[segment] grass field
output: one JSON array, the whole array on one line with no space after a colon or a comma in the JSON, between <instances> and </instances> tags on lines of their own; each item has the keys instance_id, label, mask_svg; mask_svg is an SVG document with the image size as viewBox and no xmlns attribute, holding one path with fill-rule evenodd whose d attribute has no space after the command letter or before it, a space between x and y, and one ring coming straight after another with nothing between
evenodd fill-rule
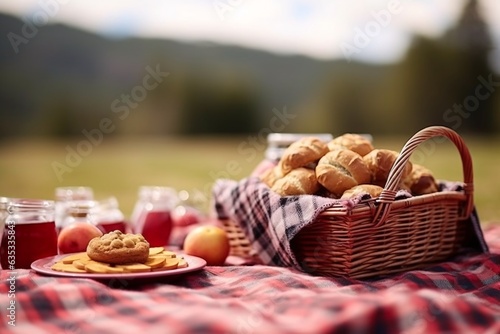
<instances>
[{"instance_id":1,"label":"grass field","mask_svg":"<svg viewBox=\"0 0 500 334\"><path fill-rule=\"evenodd\" d=\"M45 140L21 140L0 143L0 196L53 199L55 187L82 185L93 187L96 198L101 199L110 196L116 197L124 214L129 217L136 201L138 188L143 185L161 185L174 187L178 190L187 190L198 198L209 197L211 187L215 179L226 177L238 180L247 176L263 157L265 145L262 141L251 142L248 137L229 138L106 138L97 146L82 146L80 138L66 142ZM500 140L483 140L476 138L465 138L474 162L475 203L483 224L500 220L500 177L499 173L500 159L499 153ZM462 180L461 162L457 151L451 143L423 146L411 158L432 169L438 178L450 180ZM375 138L375 147L400 150L408 138ZM80 162L76 156L69 157L68 149L83 151ZM60 166L57 170L53 166Z\"/></svg>"}]
</instances>

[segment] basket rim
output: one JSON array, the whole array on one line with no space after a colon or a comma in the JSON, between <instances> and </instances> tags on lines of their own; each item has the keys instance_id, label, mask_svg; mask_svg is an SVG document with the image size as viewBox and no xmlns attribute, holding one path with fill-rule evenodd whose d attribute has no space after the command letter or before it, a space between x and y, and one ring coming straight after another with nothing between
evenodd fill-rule
<instances>
[{"instance_id":1,"label":"basket rim","mask_svg":"<svg viewBox=\"0 0 500 334\"><path fill-rule=\"evenodd\" d=\"M398 199L390 203L391 209L399 209L405 207L410 210L412 206L427 204L434 204L440 201L451 200L466 203L469 199L467 194L463 191L445 190L439 192ZM347 216L355 213L361 210L368 208L372 211L376 209L380 204L377 197L368 199L362 200L353 206L346 205L346 202L338 202L324 209L319 215L324 214L330 216Z\"/></svg>"}]
</instances>

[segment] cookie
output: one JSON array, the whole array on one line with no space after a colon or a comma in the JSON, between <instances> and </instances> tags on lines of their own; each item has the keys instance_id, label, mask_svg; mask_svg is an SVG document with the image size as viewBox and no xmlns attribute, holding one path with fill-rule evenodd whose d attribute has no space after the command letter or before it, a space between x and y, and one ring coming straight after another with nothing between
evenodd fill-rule
<instances>
[{"instance_id":1,"label":"cookie","mask_svg":"<svg viewBox=\"0 0 500 334\"><path fill-rule=\"evenodd\" d=\"M161 266L154 268L152 268L152 271L158 271L175 269L184 267L183 265L185 261L183 260L185 259L175 258L165 258L165 260Z\"/></svg>"},{"instance_id":2,"label":"cookie","mask_svg":"<svg viewBox=\"0 0 500 334\"><path fill-rule=\"evenodd\" d=\"M86 272L103 274L101 273L112 274L123 273L126 271L122 268L116 267L110 265L106 263L102 263L95 261L90 261L89 263L85 265L85 270Z\"/></svg>"},{"instance_id":3,"label":"cookie","mask_svg":"<svg viewBox=\"0 0 500 334\"><path fill-rule=\"evenodd\" d=\"M84 273L107 274L122 274L148 272L164 271L188 267L188 263L182 256L178 256L175 252L166 250L162 247L154 247L149 249L152 255L148 255L147 260L143 263L136 262L124 264L113 264L97 261L90 259L87 253L76 253L62 258L51 266L52 270L71 273Z\"/></svg>"},{"instance_id":4,"label":"cookie","mask_svg":"<svg viewBox=\"0 0 500 334\"><path fill-rule=\"evenodd\" d=\"M89 258L95 261L111 264L144 263L149 258L149 244L142 235L136 234L125 234L118 230L116 230L95 238L90 241L87 247L87 254Z\"/></svg>"},{"instance_id":5,"label":"cookie","mask_svg":"<svg viewBox=\"0 0 500 334\"><path fill-rule=\"evenodd\" d=\"M131 264L118 265L115 267L123 269L123 271L132 273L147 272L151 271L152 267L142 263L129 263Z\"/></svg>"},{"instance_id":6,"label":"cookie","mask_svg":"<svg viewBox=\"0 0 500 334\"><path fill-rule=\"evenodd\" d=\"M90 259L86 253L84 252L78 252L80 253L75 253L64 257L64 258L61 259L61 262L65 264L71 264L76 260L86 259Z\"/></svg>"},{"instance_id":7,"label":"cookie","mask_svg":"<svg viewBox=\"0 0 500 334\"><path fill-rule=\"evenodd\" d=\"M85 269L81 269L76 267L71 264L69 264L61 262L57 262L51 266L51 269L57 271L72 273L85 273L86 271Z\"/></svg>"}]
</instances>

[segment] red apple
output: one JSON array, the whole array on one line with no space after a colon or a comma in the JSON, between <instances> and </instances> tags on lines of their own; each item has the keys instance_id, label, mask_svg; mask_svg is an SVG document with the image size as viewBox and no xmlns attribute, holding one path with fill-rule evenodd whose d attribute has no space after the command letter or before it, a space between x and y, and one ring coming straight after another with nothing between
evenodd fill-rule
<instances>
[{"instance_id":1,"label":"red apple","mask_svg":"<svg viewBox=\"0 0 500 334\"><path fill-rule=\"evenodd\" d=\"M195 228L188 233L185 239L183 248L186 254L195 256L205 259L208 265L220 266L224 264L226 259L229 255L230 249L229 239L226 233L222 228L212 225L203 225Z\"/></svg>"},{"instance_id":2,"label":"red apple","mask_svg":"<svg viewBox=\"0 0 500 334\"><path fill-rule=\"evenodd\" d=\"M90 223L84 222L77 222L69 225L63 228L60 232L58 236L58 249L60 254L63 254L79 252L86 252L87 246L91 239L102 236L103 234L101 230L94 225Z\"/></svg>"}]
</instances>

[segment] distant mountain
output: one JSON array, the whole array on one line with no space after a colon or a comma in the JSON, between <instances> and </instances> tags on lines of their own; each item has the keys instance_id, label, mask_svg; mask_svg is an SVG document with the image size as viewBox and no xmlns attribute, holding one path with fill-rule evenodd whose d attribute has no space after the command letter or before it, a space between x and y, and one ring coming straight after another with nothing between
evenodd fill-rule
<instances>
[{"instance_id":1,"label":"distant mountain","mask_svg":"<svg viewBox=\"0 0 500 334\"><path fill-rule=\"evenodd\" d=\"M1 39L0 44L0 117L5 120L0 127L3 134L15 134L21 131L32 131L44 133L42 127L51 122L50 117L60 117L64 113L70 113L62 126L78 131L87 122L94 125L96 117L109 113L111 102L142 82L143 77L147 74L145 68L159 66L161 70L170 72L164 86L169 86L154 92L163 106L162 94L185 93L185 88L178 88L198 81L204 82L205 87L237 84L252 92L256 100L253 108L264 115L271 112L273 108L281 108L285 105L294 112L301 106L323 93L325 83L346 77L363 78L358 84L362 86L384 77L387 71L382 67L343 61L323 61L302 56L284 56L253 49L209 43L186 43L170 40L131 38L123 39L111 39L59 24L38 27L36 31L29 30L28 24L14 17L0 14ZM179 117L172 116L168 119L172 122ZM23 29L31 33L23 35ZM20 44L15 46L13 40Z\"/></svg>"}]
</instances>

